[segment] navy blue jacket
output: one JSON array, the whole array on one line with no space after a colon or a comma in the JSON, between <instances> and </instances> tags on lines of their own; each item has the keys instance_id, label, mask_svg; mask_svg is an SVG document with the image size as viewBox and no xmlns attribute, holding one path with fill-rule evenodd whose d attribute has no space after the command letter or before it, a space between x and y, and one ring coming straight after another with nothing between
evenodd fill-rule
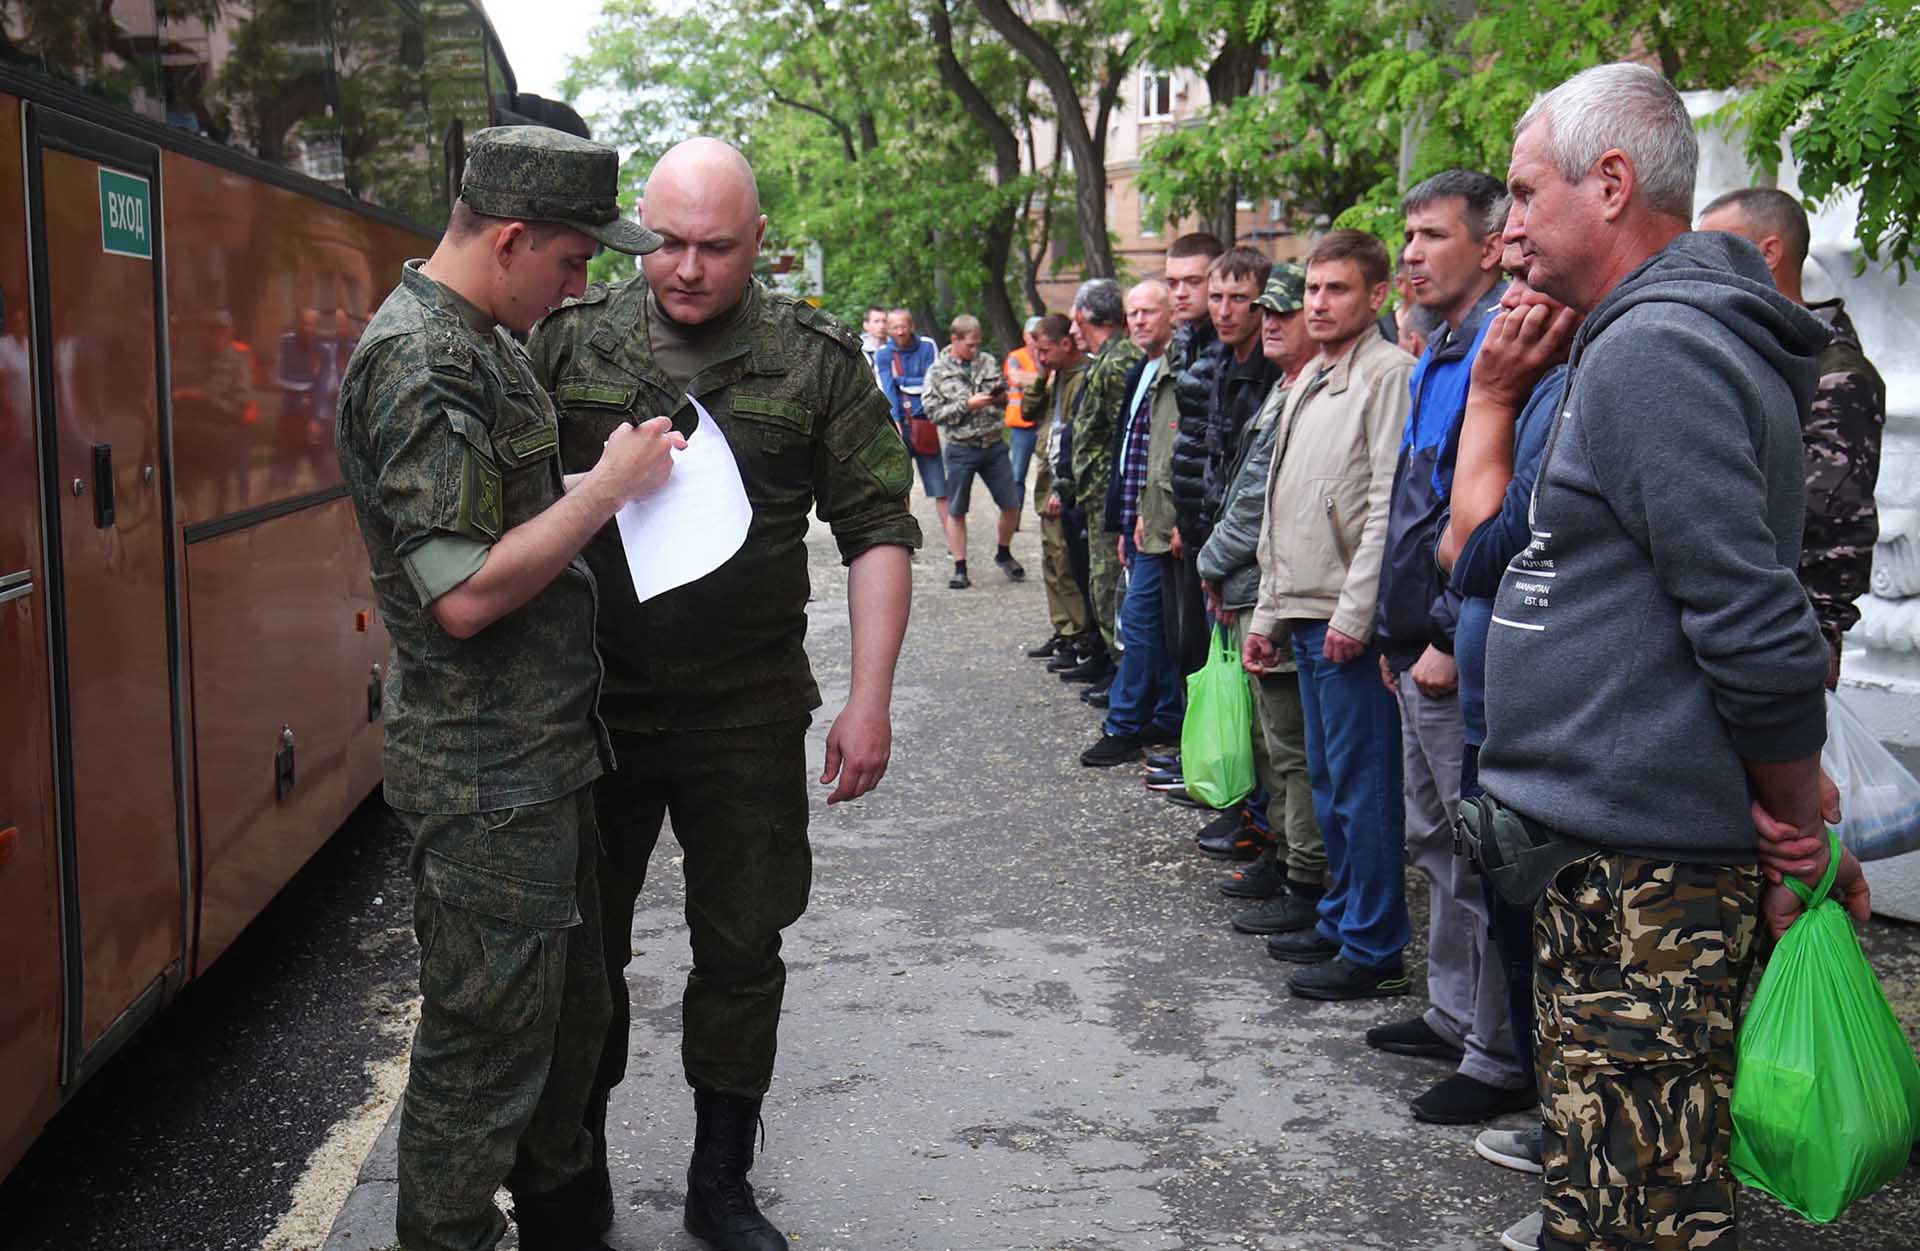
<instances>
[{"instance_id":1,"label":"navy blue jacket","mask_svg":"<svg viewBox=\"0 0 1920 1251\"><path fill-rule=\"evenodd\" d=\"M1451 653L1460 596L1439 572L1435 559L1440 523L1447 505L1474 355L1506 288L1502 281L1480 299L1455 331L1444 328L1433 336L1410 377L1412 401L1394 478L1377 603L1376 638L1395 674L1411 666L1429 644Z\"/></svg>"}]
</instances>

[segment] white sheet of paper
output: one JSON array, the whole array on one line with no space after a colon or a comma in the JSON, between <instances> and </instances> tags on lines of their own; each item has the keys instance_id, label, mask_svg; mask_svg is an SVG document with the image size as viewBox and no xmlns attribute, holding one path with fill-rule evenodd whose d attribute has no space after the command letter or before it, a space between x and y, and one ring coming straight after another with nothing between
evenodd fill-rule
<instances>
[{"instance_id":1,"label":"white sheet of paper","mask_svg":"<svg viewBox=\"0 0 1920 1251\"><path fill-rule=\"evenodd\" d=\"M689 397L699 421L685 448L674 453L674 464L665 486L621 508L615 515L637 597L641 602L705 576L724 564L743 544L753 514L734 455L724 433L699 402Z\"/></svg>"}]
</instances>

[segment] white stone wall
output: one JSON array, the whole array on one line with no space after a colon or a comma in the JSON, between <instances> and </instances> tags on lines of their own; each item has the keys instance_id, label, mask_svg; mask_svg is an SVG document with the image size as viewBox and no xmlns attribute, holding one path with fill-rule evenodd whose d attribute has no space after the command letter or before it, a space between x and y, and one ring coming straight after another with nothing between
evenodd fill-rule
<instances>
[{"instance_id":1,"label":"white stone wall","mask_svg":"<svg viewBox=\"0 0 1920 1251\"><path fill-rule=\"evenodd\" d=\"M1859 249L1855 234L1857 198L1848 192L1811 215L1811 250L1803 279L1808 300L1843 297L1866 352L1888 385L1888 420L1876 496L1880 512L1880 534L1873 558L1872 593L1859 601L1863 619L1845 639L1842 688L1848 702L1885 741L1920 747L1920 271L1902 286L1891 268L1874 264L1856 274ZM1715 128L1702 131L1696 210L1720 194L1756 182L1737 141ZM1685 95L1692 114L1702 118L1726 102L1723 94L1699 92ZM1796 168L1788 154L1782 161L1777 185L1797 194Z\"/></svg>"}]
</instances>

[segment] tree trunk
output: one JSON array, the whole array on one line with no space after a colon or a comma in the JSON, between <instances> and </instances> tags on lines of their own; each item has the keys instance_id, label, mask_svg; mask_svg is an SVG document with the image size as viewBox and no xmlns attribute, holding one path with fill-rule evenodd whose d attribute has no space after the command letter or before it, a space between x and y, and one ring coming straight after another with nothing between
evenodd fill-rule
<instances>
[{"instance_id":1,"label":"tree trunk","mask_svg":"<svg viewBox=\"0 0 1920 1251\"><path fill-rule=\"evenodd\" d=\"M995 208L982 241L982 257L988 277L983 293L987 321L994 340L1017 348L1022 342L1021 326L1007 293L1007 272L1016 217L1020 207L1010 190L1020 177L1019 139L958 59L954 48L952 27L945 0L934 0L930 13L929 24L937 52L938 69L945 86L957 96L967 114L988 140L994 155L995 175L1001 201Z\"/></svg>"},{"instance_id":2,"label":"tree trunk","mask_svg":"<svg viewBox=\"0 0 1920 1251\"><path fill-rule=\"evenodd\" d=\"M1114 265L1106 221L1106 173L1103 160L1104 134L1096 141L1071 73L1057 50L1013 9L1007 0L974 0L975 7L1021 56L1032 64L1053 98L1059 129L1074 162L1076 218L1088 277L1114 277ZM1131 63L1131 44L1115 58Z\"/></svg>"},{"instance_id":3,"label":"tree trunk","mask_svg":"<svg viewBox=\"0 0 1920 1251\"><path fill-rule=\"evenodd\" d=\"M1205 75L1209 90L1209 111L1222 110L1249 93L1263 54L1258 45L1247 40L1243 28L1236 24L1222 48L1207 68ZM1230 180L1213 211L1204 221L1204 227L1229 247L1237 242L1239 189L1237 181Z\"/></svg>"}]
</instances>

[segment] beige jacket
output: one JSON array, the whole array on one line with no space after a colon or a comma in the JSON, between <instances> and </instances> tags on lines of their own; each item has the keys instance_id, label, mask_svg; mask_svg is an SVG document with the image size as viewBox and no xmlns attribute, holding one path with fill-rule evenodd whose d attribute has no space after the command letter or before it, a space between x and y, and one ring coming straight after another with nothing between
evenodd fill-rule
<instances>
[{"instance_id":1,"label":"beige jacket","mask_svg":"<svg viewBox=\"0 0 1920 1251\"><path fill-rule=\"evenodd\" d=\"M1319 620L1363 643L1371 638L1394 473L1410 404L1409 378L1415 359L1370 329L1317 384L1311 364L1290 392L1283 408L1267 485L1267 503L1258 550L1260 586L1250 630L1273 635L1287 619Z\"/></svg>"}]
</instances>

